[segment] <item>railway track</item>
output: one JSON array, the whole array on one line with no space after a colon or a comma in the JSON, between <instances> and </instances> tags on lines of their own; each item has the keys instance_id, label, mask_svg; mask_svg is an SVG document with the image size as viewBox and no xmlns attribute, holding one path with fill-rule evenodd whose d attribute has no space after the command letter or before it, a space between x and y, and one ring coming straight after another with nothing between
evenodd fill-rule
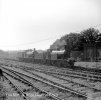
<instances>
[{"instance_id":1,"label":"railway track","mask_svg":"<svg viewBox=\"0 0 101 100\"><path fill-rule=\"evenodd\" d=\"M89 88L95 88L95 90L97 90L101 91L101 89L98 85L97 88L96 86L94 87L94 84L98 83L99 86L100 84L99 84L101 81L101 75L97 74L99 75L95 74L97 75L93 74L84 72L76 72L72 70L69 70L65 73L66 72L62 73L64 72L53 71L54 68L53 67L51 71L43 70L41 69L43 68L38 68L26 67L28 66L24 67L26 66L22 66L20 67L16 67L19 68L23 68L21 69L32 71L32 70L35 71L35 70L43 73L54 75L56 77L60 78L61 76L61 79L67 80L67 81L71 80L72 77L72 82L74 77L76 80L79 80L77 81L73 81L76 83L81 84L79 83L81 79L82 84L80 85L84 85L87 86L87 84L85 84L85 82L86 80L88 84L89 81L90 85L89 83L88 86ZM68 79L69 76L69 80Z\"/></svg>"},{"instance_id":2,"label":"railway track","mask_svg":"<svg viewBox=\"0 0 101 100\"><path fill-rule=\"evenodd\" d=\"M67 76L72 77L79 78L92 81L101 82L101 74L97 73L83 72L78 71L80 72L72 70L66 70L64 71L65 70L60 71L62 70L57 71L57 69L55 72L55 69L53 70L54 69L50 70L46 71L48 70L41 70L43 69L37 68L30 68L26 66L27 67L23 66L24 67L21 66L17 67L16 65L15 67L29 70L38 70L42 72L43 71L43 72L47 72L51 74L54 74L62 76L69 77ZM13 65L12 64L12 66L13 66Z\"/></svg>"},{"instance_id":3,"label":"railway track","mask_svg":"<svg viewBox=\"0 0 101 100\"><path fill-rule=\"evenodd\" d=\"M13 78L7 74L5 73L4 72L4 76L9 82L12 86L12 88L13 88L18 92L16 93L12 93L12 96L17 96L15 97L19 96L23 96L21 97L25 100L29 100L27 96L23 91L21 88L21 87L18 86L18 81Z\"/></svg>"},{"instance_id":4,"label":"railway track","mask_svg":"<svg viewBox=\"0 0 101 100\"><path fill-rule=\"evenodd\" d=\"M55 77L61 80L67 81L66 82L70 82L79 85L79 86L85 86L91 89L94 89L94 91L101 91L101 88L96 88L96 87L94 87L94 84L91 83L89 79L89 83L90 85L85 84L85 82L84 82L85 80L82 80L78 78L75 78L72 76L72 77L69 75L66 77L66 75L58 74L52 72L46 72L46 71L43 72L43 71L40 71L35 69L34 71L31 70L26 70L26 69L24 69L26 71L30 73L34 73L34 71L40 72L40 73L44 73L48 75L50 75L52 76ZM88 82L87 80L86 82ZM70 77L69 76L70 76ZM73 77L73 78L72 78ZM93 86L92 86L93 85Z\"/></svg>"},{"instance_id":5,"label":"railway track","mask_svg":"<svg viewBox=\"0 0 101 100\"><path fill-rule=\"evenodd\" d=\"M40 69L44 71L49 71L50 72L51 71L57 74L58 73L62 75L65 75L66 73L67 76L71 74L72 78L74 74L75 77L81 78L79 77L86 79L87 79L87 78L92 80L95 81L101 81L101 72L97 70L96 72L96 69L93 69L93 71L80 69L81 68L77 69L76 67L76 70L74 66L74 69L66 68L61 68L50 66L41 65L35 64L33 67L33 64L26 63L15 61L7 60L6 66L13 66L17 67L18 66L23 68L29 66L31 66L27 68L34 70L32 69L34 68L35 69L39 69L40 71ZM1 64L5 64L3 63L1 62ZM42 67L37 67L40 66Z\"/></svg>"},{"instance_id":6,"label":"railway track","mask_svg":"<svg viewBox=\"0 0 101 100\"><path fill-rule=\"evenodd\" d=\"M36 76L34 80L37 80L38 82L41 82L41 84L43 83L43 84L47 84L48 85L48 87L54 88L53 87L56 88L57 90L59 90L59 91L66 91L64 93L67 93L68 96L68 93L72 93L74 95L75 94L76 96L79 96L83 98L83 100L86 100L84 98L87 98L87 96L81 93L78 92L71 89L59 85L60 85L53 82L53 83L52 82L50 83L50 81L48 80L47 83L45 79L39 79L39 77L36 78ZM32 76L30 77L27 75L24 74L24 77L27 77L23 79L27 79L28 82L30 82L32 84L32 82L29 80L29 78L32 78L33 79ZM23 78L22 76L23 74L17 72L13 70L14 73L18 73L22 79ZM52 94L52 93L48 92L50 96L51 95L52 96L58 97L58 96L55 96L55 94ZM61 98L55 99L55 100L62 100ZM43 88L42 86L41 88ZM55 92L53 91L53 92ZM11 70L10 70L11 71ZM48 81L49 81L49 82ZM58 94L59 95L59 94ZM69 95L70 96L70 95ZM64 99L63 100L64 100ZM74 100L75 100L75 99Z\"/></svg>"},{"instance_id":7,"label":"railway track","mask_svg":"<svg viewBox=\"0 0 101 100\"><path fill-rule=\"evenodd\" d=\"M68 76L80 78L88 80L86 79L88 79L92 81L99 81L100 83L101 79L101 74L99 71L98 73L96 72L86 71L76 70L64 68L60 69L55 67L56 68L52 67L51 68L47 67L49 68L44 67L46 68L42 67L43 66L42 65L38 65L35 67L31 66L31 67L26 66L28 65L24 66L20 65L22 66L17 67L20 68L24 69L25 68L29 70L39 70L40 71L52 73L64 76ZM40 67L38 66L42 66Z\"/></svg>"},{"instance_id":8,"label":"railway track","mask_svg":"<svg viewBox=\"0 0 101 100\"><path fill-rule=\"evenodd\" d=\"M66 68L61 68L50 66L37 65L37 66L34 67L34 66L29 67L25 66L28 68L33 70L34 69L46 71L50 71L55 72L66 74L66 73L71 72L73 73L74 71L74 74L79 74L77 75L85 74L89 73L87 74L92 75L98 76L96 75L101 75L101 74L100 70L99 72L94 71L96 72L92 71L94 72L90 71L86 70L87 71L80 69L75 69L75 66L74 69ZM24 66L20 66L23 68L24 68ZM39 66L40 66L40 67L39 68Z\"/></svg>"},{"instance_id":9,"label":"railway track","mask_svg":"<svg viewBox=\"0 0 101 100\"><path fill-rule=\"evenodd\" d=\"M34 91L41 93L43 93L43 94L48 96L48 93L49 92L47 92L43 90L38 89L40 88L35 87L31 81L27 80L23 77L22 77L17 73L10 71L6 71L8 70L4 71L4 74L5 72L8 76L9 77L10 76L17 79L18 80L19 80L24 83L28 85L32 86ZM55 97L55 95L51 94L49 96L51 97L51 95L52 95L53 99L56 100L62 100L60 99ZM26 93L23 94L26 96ZM29 78L27 77L26 77L27 79ZM11 80L13 79L8 79ZM16 83L15 82L15 84L16 84ZM18 88L18 87L17 86L17 88ZM36 90L34 90L34 89L35 89ZM22 90L22 92L23 92L23 91ZM28 100L28 99L27 98L27 100Z\"/></svg>"},{"instance_id":10,"label":"railway track","mask_svg":"<svg viewBox=\"0 0 101 100\"><path fill-rule=\"evenodd\" d=\"M69 76L74 77L85 79L87 80L88 79L93 81L97 81L101 82L101 74L96 73L96 74L85 72L80 72L71 70L67 70L67 72L65 69L65 73L63 70L61 71L45 70L43 70L39 68L30 68L26 66L26 67L21 68L23 69L32 70L36 70L41 72L45 72L49 73L54 74L65 76ZM20 68L20 67L19 66L19 68ZM55 69L54 68L54 70L55 70Z\"/></svg>"},{"instance_id":11,"label":"railway track","mask_svg":"<svg viewBox=\"0 0 101 100\"><path fill-rule=\"evenodd\" d=\"M100 73L92 72L88 73L88 71L85 71L79 72L79 69L77 72L74 70L68 69L70 70L65 70L65 69L64 67L62 71L54 68L53 67L51 71L51 69L47 71L43 69L43 70L39 68L41 67L37 68L34 68L25 66L21 65L22 66L16 66L16 63L13 67L13 65L12 63L12 67L21 68L21 69L25 69L26 70L27 69L27 73L29 69L30 70L35 70L48 74L52 75L58 78L61 76L63 76L59 79L65 79L63 80L68 81L70 80L66 80L65 77L72 77L84 79L92 81L96 81L100 82L101 80L101 78ZM73 91L68 91L73 93L75 92ZM94 89L93 87L87 87L90 88ZM84 84L79 84L79 86L82 85ZM95 90L99 90L101 89L96 89L96 87ZM55 69L57 71L52 71ZM82 95L80 93L80 95L80 96L84 96ZM83 97L88 97L86 95ZM75 93L77 95L79 95L79 94ZM40 77L37 75L36 75L36 76ZM71 80L72 82L74 81L72 80ZM26 68L24 67L28 67ZM41 76L40 78L42 78ZM74 83L76 83L75 81ZM62 73L59 73L60 72ZM34 74L35 76L35 73Z\"/></svg>"},{"instance_id":12,"label":"railway track","mask_svg":"<svg viewBox=\"0 0 101 100\"><path fill-rule=\"evenodd\" d=\"M73 70L72 68L73 67L69 68L67 65L67 68L60 68L55 66L55 67L52 66L40 65L43 67L44 66L46 69L48 66L49 70L51 68L56 70L60 70L59 69L63 71L70 70L72 70L74 71L74 69L79 72L81 72L79 71L87 73L88 72L93 74L97 74L99 72L101 75L101 70L100 72L101 69L92 68L82 67L78 66L74 66ZM7 61L5 62L9 64L9 62L14 64L13 65L15 64L16 65L15 63L17 63L17 65L21 64L20 65L22 64L26 66L27 65L28 66L32 66L33 68L33 64L31 63L20 62L16 60L17 61L9 60L5 59L7 60L2 60L1 63L4 61L4 62ZM37 63L36 65L38 65ZM37 67L38 69L38 66ZM46 66L47 67L45 67L45 66ZM61 65L61 67L62 67L62 66ZM41 67L40 66L40 68L41 68ZM83 68L84 68L84 69L83 70Z\"/></svg>"},{"instance_id":13,"label":"railway track","mask_svg":"<svg viewBox=\"0 0 101 100\"><path fill-rule=\"evenodd\" d=\"M67 73L72 74L72 73L75 74L77 76L83 76L84 78L89 77L87 78L92 78L92 80L93 80L97 79L96 82L98 80L98 81L100 81L101 80L101 76L100 70L99 72L94 71L96 72L92 71L94 72L86 70L85 72L85 70L77 69L76 70L68 68L61 68L50 66L44 66L43 68L43 65L41 65L33 66L31 63L31 65L28 63L22 63L18 64L20 63L16 61L16 65L15 63L11 64L6 64L6 67L8 65L9 66L13 66L17 67L19 64L19 68L22 67L22 68L26 67L30 69L33 69L31 70L36 69L37 69L45 71L49 71L50 72L51 71L55 73L56 72L57 73L61 73L61 75L64 74L69 74ZM26 66L31 66L29 67ZM39 66L40 66L42 67L38 67ZM14 62L13 60L12 62ZM27 65L24 65L25 64ZM99 80L98 79L99 79L100 79L100 80Z\"/></svg>"},{"instance_id":14,"label":"railway track","mask_svg":"<svg viewBox=\"0 0 101 100\"><path fill-rule=\"evenodd\" d=\"M92 83L87 85L90 87L92 87L93 89L94 84L92 82L97 82L95 84L99 84L94 87L96 89L101 90L100 85L99 81L100 83L101 81L101 75L96 73L92 74L94 73L88 73L84 71L85 72L78 72L71 70L67 70L67 72L64 67L62 71L58 71L57 72L57 68L55 69L55 68L51 68L47 71L39 67L40 68L35 68L31 67L23 66L22 65L18 67L18 66L15 65L17 64L14 65L15 67L29 70L36 70L41 72L50 74L56 76L60 77L66 80L66 76L68 78L69 77L76 78L78 80L79 79L80 80L81 79L81 82L83 78L83 80L87 80L87 82ZM86 85L87 86L86 84L82 82L82 84L82 85ZM78 81L74 81L74 82L79 83ZM68 81L71 80L70 78ZM13 64L11 65L13 66ZM55 72L54 70L55 70L56 70ZM63 71L65 70L65 72Z\"/></svg>"},{"instance_id":15,"label":"railway track","mask_svg":"<svg viewBox=\"0 0 101 100\"><path fill-rule=\"evenodd\" d=\"M69 91L71 90L68 91L75 93L79 95L81 95L86 97L87 96L83 94L76 91L71 91L73 90ZM65 86L64 90L66 88ZM41 76L41 78L42 78L42 77ZM56 83L55 82L55 84L56 84ZM76 84L76 86L77 86L77 85Z\"/></svg>"},{"instance_id":16,"label":"railway track","mask_svg":"<svg viewBox=\"0 0 101 100\"><path fill-rule=\"evenodd\" d=\"M61 89L58 87L55 86L55 85L52 85L52 84L46 84L46 83L37 80L38 82L36 84L39 82L41 82L42 85L44 83L45 84L45 88L46 86L49 88L50 87L52 92L49 92L49 89L48 89L48 92L47 89L45 90L44 89L41 89L37 87L39 92L40 91L41 93L45 93L45 95L48 95L49 97L52 97L54 100L66 100L59 97L58 97L60 95L58 94L58 96L56 94L54 94L54 87L55 89L58 89L62 91L62 94L66 96L67 95L69 99L70 96L74 96L69 93L66 94L66 91L64 89ZM28 84L30 84L31 86L33 86L32 80L30 81L28 76L21 77L22 75L18 76L21 77L21 79L24 79L24 81L28 81ZM16 74L20 75L17 72ZM52 91L52 88L53 88L53 91ZM82 100L84 100L83 98ZM14 71L13 72L15 73ZM34 87L35 88L35 86ZM36 79L35 79L36 80ZM48 86L47 86L48 85ZM42 87L41 88L42 88ZM53 92L53 93L52 93ZM76 97L76 96L75 96ZM75 100L75 99L74 100Z\"/></svg>"},{"instance_id":17,"label":"railway track","mask_svg":"<svg viewBox=\"0 0 101 100\"><path fill-rule=\"evenodd\" d=\"M67 74L63 73L56 72L52 71L46 71L45 69L45 71L38 68L39 69L35 68L31 68L27 67L25 68L24 66L24 69L28 71L28 70L32 72L36 70L37 71L44 73L49 74L64 80L68 81L72 81L79 84L87 86L89 88L93 88L93 89L101 91L101 76L99 75L95 75L87 73L78 74L80 73L75 74L75 72L71 71L73 72L68 72Z\"/></svg>"},{"instance_id":18,"label":"railway track","mask_svg":"<svg viewBox=\"0 0 101 100\"><path fill-rule=\"evenodd\" d=\"M31 81L28 81L21 77L16 73L15 73L12 71L10 71L4 70L4 73L8 74L6 75L7 79L8 80L9 80L12 85L13 83L13 85L17 90L17 91L20 95L24 97L24 100L34 100L35 99L36 100L36 98L45 99L45 96L43 95L38 94L40 93L44 93L43 94L46 92L44 91L42 91L35 87L34 87L32 83L29 82ZM22 86L19 87L18 83L19 84L17 81L19 81L21 85L23 83L24 86L25 84L25 88L21 87ZM61 99L56 99L54 96L54 99L49 99L48 97L48 100L59 100ZM25 89L27 84L28 86L32 87L28 89ZM12 80L15 82L10 81ZM14 85L17 84L18 86ZM23 99L18 99L21 100ZM31 90L31 94L30 92ZM24 89L21 89L22 88Z\"/></svg>"}]
</instances>

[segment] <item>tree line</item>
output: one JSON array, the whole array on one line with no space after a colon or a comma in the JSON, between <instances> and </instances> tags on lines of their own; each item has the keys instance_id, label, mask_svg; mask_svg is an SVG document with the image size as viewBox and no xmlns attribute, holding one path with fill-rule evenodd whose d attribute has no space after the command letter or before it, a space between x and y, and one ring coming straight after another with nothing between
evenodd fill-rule
<instances>
[{"instance_id":1,"label":"tree line","mask_svg":"<svg viewBox=\"0 0 101 100\"><path fill-rule=\"evenodd\" d=\"M64 39L66 42L65 55L66 57L70 55L70 52L75 50L79 51L83 51L84 44L94 44L98 42L101 42L101 34L99 30L94 28L90 28L85 30L84 30L79 33L71 33L66 35L60 39L60 40Z\"/></svg>"}]
</instances>

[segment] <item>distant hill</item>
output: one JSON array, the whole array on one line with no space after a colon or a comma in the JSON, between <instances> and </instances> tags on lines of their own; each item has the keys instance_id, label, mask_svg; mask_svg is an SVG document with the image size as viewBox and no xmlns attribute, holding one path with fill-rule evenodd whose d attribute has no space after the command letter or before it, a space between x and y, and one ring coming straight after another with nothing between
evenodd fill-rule
<instances>
[{"instance_id":1,"label":"distant hill","mask_svg":"<svg viewBox=\"0 0 101 100\"><path fill-rule=\"evenodd\" d=\"M22 51L6 51L0 50L0 58L4 58L15 59L18 57L18 53Z\"/></svg>"}]
</instances>

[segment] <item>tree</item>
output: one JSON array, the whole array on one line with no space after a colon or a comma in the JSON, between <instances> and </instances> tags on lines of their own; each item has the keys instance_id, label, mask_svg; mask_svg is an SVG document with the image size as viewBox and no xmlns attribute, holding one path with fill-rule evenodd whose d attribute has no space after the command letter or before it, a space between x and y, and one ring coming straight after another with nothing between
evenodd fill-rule
<instances>
[{"instance_id":1,"label":"tree","mask_svg":"<svg viewBox=\"0 0 101 100\"><path fill-rule=\"evenodd\" d=\"M101 32L98 36L97 40L95 40L101 43Z\"/></svg>"},{"instance_id":2,"label":"tree","mask_svg":"<svg viewBox=\"0 0 101 100\"><path fill-rule=\"evenodd\" d=\"M93 28L88 28L90 29L84 30L81 32L81 35L78 42L78 46L79 50L83 50L84 43L85 44L94 44L97 40L99 35L99 31L98 30Z\"/></svg>"},{"instance_id":3,"label":"tree","mask_svg":"<svg viewBox=\"0 0 101 100\"><path fill-rule=\"evenodd\" d=\"M81 32L81 36L82 34L84 39L85 39L85 43L94 43L98 37L98 35L99 31L93 28L90 28Z\"/></svg>"},{"instance_id":4,"label":"tree","mask_svg":"<svg viewBox=\"0 0 101 100\"><path fill-rule=\"evenodd\" d=\"M77 45L80 35L79 33L71 33L66 36L67 37L65 51L65 55L64 53L65 56L64 57L66 58L70 56L70 52L73 50L77 49Z\"/></svg>"},{"instance_id":5,"label":"tree","mask_svg":"<svg viewBox=\"0 0 101 100\"><path fill-rule=\"evenodd\" d=\"M93 28L89 28L89 29L84 30L79 33L71 33L65 36L66 40L65 56L65 58L70 56L70 52L74 50L84 51L83 50L84 44L92 44L96 42L97 40L100 40L101 42L101 34L99 35L99 31L98 30ZM98 38L99 36L99 39Z\"/></svg>"}]
</instances>

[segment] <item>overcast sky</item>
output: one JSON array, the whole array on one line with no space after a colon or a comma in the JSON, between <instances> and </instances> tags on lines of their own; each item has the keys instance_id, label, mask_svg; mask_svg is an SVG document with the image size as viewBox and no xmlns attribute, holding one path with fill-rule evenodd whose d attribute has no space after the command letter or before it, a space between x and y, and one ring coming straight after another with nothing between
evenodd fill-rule
<instances>
[{"instance_id":1,"label":"overcast sky","mask_svg":"<svg viewBox=\"0 0 101 100\"><path fill-rule=\"evenodd\" d=\"M56 39L61 37L62 36L71 32L81 31L84 29L101 24L101 0L0 0L0 49L7 50L19 50L31 48L42 49L48 49L49 47Z\"/></svg>"}]
</instances>

